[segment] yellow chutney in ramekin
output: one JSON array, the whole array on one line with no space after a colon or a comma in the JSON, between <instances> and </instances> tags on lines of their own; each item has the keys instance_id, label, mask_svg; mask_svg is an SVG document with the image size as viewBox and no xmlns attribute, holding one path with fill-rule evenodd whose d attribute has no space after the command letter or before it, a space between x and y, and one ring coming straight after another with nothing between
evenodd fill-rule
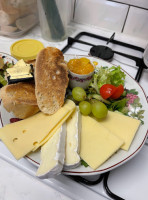
<instances>
[{"instance_id":1,"label":"yellow chutney in ramekin","mask_svg":"<svg viewBox=\"0 0 148 200\"><path fill-rule=\"evenodd\" d=\"M81 88L86 89L89 85L92 80L95 68L93 64L92 64L88 58L82 57L80 58L78 58L70 59L68 63L67 64L69 72L69 86L72 90L75 87L83 87Z\"/></svg>"}]
</instances>

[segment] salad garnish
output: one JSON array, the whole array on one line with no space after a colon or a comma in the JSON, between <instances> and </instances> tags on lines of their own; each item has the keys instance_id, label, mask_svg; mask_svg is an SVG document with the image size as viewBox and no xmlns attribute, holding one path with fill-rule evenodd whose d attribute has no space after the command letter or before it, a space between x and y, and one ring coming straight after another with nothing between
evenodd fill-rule
<instances>
[{"instance_id":1,"label":"salad garnish","mask_svg":"<svg viewBox=\"0 0 148 200\"><path fill-rule=\"evenodd\" d=\"M4 60L5 56L2 57L0 57L0 87L2 87L6 85L7 85L7 80L5 79L6 69L12 67L14 64L12 60L12 63L8 62L9 61L5 62Z\"/></svg>"},{"instance_id":2,"label":"salad garnish","mask_svg":"<svg viewBox=\"0 0 148 200\"><path fill-rule=\"evenodd\" d=\"M110 68L106 66L107 67L103 67L97 68L96 66L95 74L94 74L92 82L91 82L88 90L90 94L91 93L95 90L95 93L100 94L100 93L99 89L105 84L111 84L117 87L117 86L122 85L124 85L125 80L125 76L126 76L124 72L120 70L122 69L121 68L120 66L114 67L116 66L113 66Z\"/></svg>"},{"instance_id":3,"label":"salad garnish","mask_svg":"<svg viewBox=\"0 0 148 200\"><path fill-rule=\"evenodd\" d=\"M138 93L139 92L134 89L130 89L125 88L124 83L125 85L125 80L126 74L122 71L120 66L115 67L115 66L110 67L110 68L106 66L107 67L104 67L96 68L95 73L93 77L93 79L86 91L87 95L87 99L90 101L94 99L101 101L107 106L108 110L113 111L118 111L123 114L141 120L142 124L144 123L142 119L143 119L144 110L142 110L142 105L140 102L140 98L138 97ZM106 92L108 92L109 90L110 94ZM114 89L116 88L117 90Z\"/></svg>"}]
</instances>

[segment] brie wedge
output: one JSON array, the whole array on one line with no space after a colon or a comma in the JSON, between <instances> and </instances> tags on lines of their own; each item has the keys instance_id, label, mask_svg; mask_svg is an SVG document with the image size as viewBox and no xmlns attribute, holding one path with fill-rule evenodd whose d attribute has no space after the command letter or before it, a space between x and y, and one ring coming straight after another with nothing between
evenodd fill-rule
<instances>
[{"instance_id":1,"label":"brie wedge","mask_svg":"<svg viewBox=\"0 0 148 200\"><path fill-rule=\"evenodd\" d=\"M48 178L53 177L53 176L58 174L62 171L65 157L65 147L66 129L66 123L64 123L57 131L41 148L41 162L36 175L41 178Z\"/></svg>"},{"instance_id":2,"label":"brie wedge","mask_svg":"<svg viewBox=\"0 0 148 200\"><path fill-rule=\"evenodd\" d=\"M79 109L79 107L77 107L73 114L70 116L66 122L67 127L66 144L65 161L64 165L64 169L71 169L76 167L80 165L80 158L79 154L80 148L80 141L81 123L81 115Z\"/></svg>"}]
</instances>

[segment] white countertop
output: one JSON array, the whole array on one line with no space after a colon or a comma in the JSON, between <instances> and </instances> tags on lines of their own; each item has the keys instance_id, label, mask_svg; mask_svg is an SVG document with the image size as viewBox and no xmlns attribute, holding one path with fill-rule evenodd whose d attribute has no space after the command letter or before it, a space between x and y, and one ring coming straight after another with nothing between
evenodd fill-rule
<instances>
[{"instance_id":1,"label":"white countertop","mask_svg":"<svg viewBox=\"0 0 148 200\"><path fill-rule=\"evenodd\" d=\"M49 200L49 199L56 200L69 200L71 199L67 197L59 192L39 181L38 180L19 169L13 166L7 162L1 159L0 160L0 200L42 200L40 199Z\"/></svg>"},{"instance_id":2,"label":"white countertop","mask_svg":"<svg viewBox=\"0 0 148 200\"><path fill-rule=\"evenodd\" d=\"M48 186L34 177L28 174L7 162L7 161L0 158L0 200L31 200L38 200L42 199L47 200L51 199L56 200L69 200L72 199L66 196L49 186ZM53 43L46 41L41 37L40 28L41 27L37 26L23 36L17 39L0 36L1 45L0 46L0 52L10 53L10 48L11 44L15 42L17 40L27 38L31 38L39 40L46 46L56 46L56 47L61 49L66 43L66 41L61 42L57 43ZM139 45L144 47L145 43L142 39L139 43L143 45ZM75 28L71 29L71 33L74 29ZM121 41L122 39L123 35L122 37L121 35ZM103 199L101 198L96 198L99 199ZM138 45L138 41L137 44Z\"/></svg>"}]
</instances>

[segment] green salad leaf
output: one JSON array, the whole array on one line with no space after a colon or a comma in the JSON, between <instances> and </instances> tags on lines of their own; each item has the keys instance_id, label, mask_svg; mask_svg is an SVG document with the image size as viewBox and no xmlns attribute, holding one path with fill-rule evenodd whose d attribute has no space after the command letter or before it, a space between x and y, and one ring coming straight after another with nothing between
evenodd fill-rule
<instances>
[{"instance_id":1,"label":"green salad leaf","mask_svg":"<svg viewBox=\"0 0 148 200\"><path fill-rule=\"evenodd\" d=\"M115 101L108 105L108 109L112 111L116 111L115 110L122 112L122 111L126 106L126 102L127 104L128 99L124 98L123 99ZM125 115L125 111L124 109L124 113ZM128 113L128 110L127 111Z\"/></svg>"},{"instance_id":2,"label":"green salad leaf","mask_svg":"<svg viewBox=\"0 0 148 200\"><path fill-rule=\"evenodd\" d=\"M89 91L92 91L89 93L93 93L93 92L92 88L93 89L97 92L98 95L99 93L99 89L100 89L102 85L107 84L111 84L117 86L121 85L120 84L124 85L125 77L126 76L124 72L122 70L121 72L121 67L119 66L116 67L114 66L111 67L110 68L108 67L101 67L97 69L97 67L95 73L93 77L93 79L89 86Z\"/></svg>"},{"instance_id":3,"label":"green salad leaf","mask_svg":"<svg viewBox=\"0 0 148 200\"><path fill-rule=\"evenodd\" d=\"M3 87L4 86L8 83L7 82L3 77L4 76L0 75L0 83Z\"/></svg>"},{"instance_id":4,"label":"green salad leaf","mask_svg":"<svg viewBox=\"0 0 148 200\"><path fill-rule=\"evenodd\" d=\"M86 167L90 166L83 160L81 160L81 165L85 166Z\"/></svg>"}]
</instances>

